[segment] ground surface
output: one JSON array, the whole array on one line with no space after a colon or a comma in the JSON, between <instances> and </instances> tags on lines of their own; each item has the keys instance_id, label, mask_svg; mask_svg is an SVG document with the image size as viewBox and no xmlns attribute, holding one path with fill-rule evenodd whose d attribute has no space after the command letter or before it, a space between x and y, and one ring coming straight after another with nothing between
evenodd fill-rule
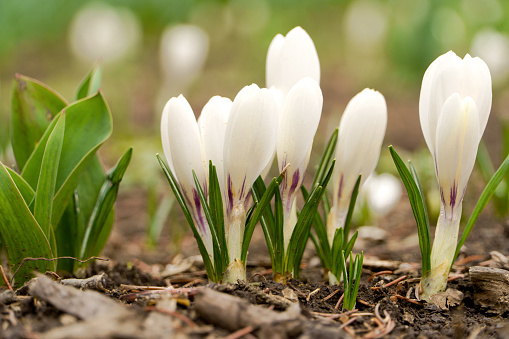
<instances>
[{"instance_id":1,"label":"ground surface","mask_svg":"<svg viewBox=\"0 0 509 339\"><path fill-rule=\"evenodd\" d=\"M358 246L365 250L366 257L355 311L342 310L340 299L343 292L342 286L329 286L311 247L306 254L300 280L291 280L285 285L272 282L270 267L261 234L255 234L248 267L250 282L229 286L209 284L193 243L192 236L181 239L184 255L168 254L171 240L165 235L159 248L149 252L144 245L144 207L135 202L145 201L142 193L119 198L119 221L105 253L110 261L96 261L76 280L62 280L75 287L67 287L51 282L57 278L52 275L51 279L39 278L14 293L4 290L0 295L0 338L137 338L182 337L275 338L296 337L423 338L509 338L509 296L502 287L483 301L480 297L485 286L469 273L472 267L507 270L509 266L509 226L506 222L493 219L487 213L481 217L450 277L450 293L435 305L416 301L415 295L419 274L419 254L410 209L404 206L378 222L387 235L376 239L368 237L360 239ZM100 294L97 300L88 293ZM97 290L83 292L83 288Z\"/></svg>"}]
</instances>

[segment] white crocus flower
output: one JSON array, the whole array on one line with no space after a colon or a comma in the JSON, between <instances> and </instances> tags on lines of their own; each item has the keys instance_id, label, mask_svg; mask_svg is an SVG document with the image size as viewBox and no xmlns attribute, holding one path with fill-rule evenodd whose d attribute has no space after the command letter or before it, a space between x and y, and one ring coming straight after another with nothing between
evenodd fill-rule
<instances>
[{"instance_id":1,"label":"white crocus flower","mask_svg":"<svg viewBox=\"0 0 509 339\"><path fill-rule=\"evenodd\" d=\"M197 230L211 259L213 259L213 252L212 239L208 223L204 213L194 181L193 169L204 191L207 196L207 176L209 159L222 168L222 157L224 134L215 129L223 123L229 112L231 102L228 98L214 97L205 105L200 118L200 126L198 125L191 107L183 95L169 99L163 110L161 125L161 134L164 153L170 168L178 182L191 214ZM212 141L213 137L218 139Z\"/></svg>"},{"instance_id":2,"label":"white crocus flower","mask_svg":"<svg viewBox=\"0 0 509 339\"><path fill-rule=\"evenodd\" d=\"M291 221L291 213L295 198L302 184L309 160L311 150L313 141L319 122L321 115L323 100L321 89L316 81L308 77L306 77L293 86L285 98L283 107L278 126L277 147L277 153L279 170L282 171L288 165L285 177L280 185L281 194L284 214L284 242L286 251L295 226L295 220Z\"/></svg>"},{"instance_id":3,"label":"white crocus flower","mask_svg":"<svg viewBox=\"0 0 509 339\"><path fill-rule=\"evenodd\" d=\"M205 105L199 118L198 123L204 152L204 156L207 161L206 165L208 169L208 162L210 159L216 168L219 184L223 193L224 191L224 167L223 163L224 143L227 123L231 108L232 102L230 99L218 96L215 96Z\"/></svg>"},{"instance_id":4,"label":"white crocus flower","mask_svg":"<svg viewBox=\"0 0 509 339\"><path fill-rule=\"evenodd\" d=\"M252 185L263 170L272 159L273 151L275 147L277 127L277 103L269 90L260 88L255 84L245 87L239 92L233 102L225 133L224 154L225 191L224 193L226 209L225 222L225 228L228 250L231 263L224 275L224 282L235 282L239 279L245 279L245 270L244 263L240 262L246 215L246 201Z\"/></svg>"},{"instance_id":5,"label":"white crocus flower","mask_svg":"<svg viewBox=\"0 0 509 339\"><path fill-rule=\"evenodd\" d=\"M360 186L372 174L378 162L380 151L387 125L387 108L385 100L382 94L371 89L365 89L350 100L346 108L340 123L336 151L336 163L333 174L333 206L330 211L327 223L327 232L329 243L331 247L336 229L344 227L352 192L359 175L362 175Z\"/></svg>"},{"instance_id":6,"label":"white crocus flower","mask_svg":"<svg viewBox=\"0 0 509 339\"><path fill-rule=\"evenodd\" d=\"M318 83L320 82L320 65L316 49L312 40L305 30L300 27L295 27L284 37L279 33L272 41L268 50L266 62L266 84L267 88L275 88L280 91L284 97L296 83L305 77L309 77L313 79Z\"/></svg>"},{"instance_id":7,"label":"white crocus flower","mask_svg":"<svg viewBox=\"0 0 509 339\"><path fill-rule=\"evenodd\" d=\"M452 52L448 52L435 60L426 71L421 89L420 108L421 127L434 161L441 197L441 211L437 224L431 256L431 269L421 282L425 298L445 290L449 270L455 254L464 193L475 162L478 146L489 116L492 98L490 73L485 63L480 58L472 58L467 54L463 60Z\"/></svg>"}]
</instances>

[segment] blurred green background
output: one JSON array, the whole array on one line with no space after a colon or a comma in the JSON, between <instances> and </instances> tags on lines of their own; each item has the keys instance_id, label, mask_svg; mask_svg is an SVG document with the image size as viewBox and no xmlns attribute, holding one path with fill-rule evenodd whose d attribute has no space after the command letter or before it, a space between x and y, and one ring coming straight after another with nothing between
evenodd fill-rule
<instances>
[{"instance_id":1,"label":"blurred green background","mask_svg":"<svg viewBox=\"0 0 509 339\"><path fill-rule=\"evenodd\" d=\"M422 77L427 67L437 57L451 49L462 58L466 53L482 57L489 65L493 78L494 99L492 112L485 137L498 165L499 120L509 120L509 1L495 0L356 0L352 1L316 0L312 1L296 0L200 0L143 0L78 1L2 0L0 4L0 160L11 166L13 161L9 151L8 129L11 83L15 73L19 73L35 78L47 84L68 99L72 98L77 85L97 58L102 59L103 75L102 89L114 115L114 134L101 154L109 167L129 145L134 145L134 156L123 187L147 187L154 192L148 203L150 209L159 191L170 190L161 180L160 169L154 155L160 151L159 123L163 104L171 97L183 93L190 102L197 116L210 97L217 95L233 98L243 86L253 83L265 86L265 57L272 38L278 33L285 34L295 26L302 26L314 40L321 64L321 84L324 97L324 109L310 166L316 162L326 140L336 126L349 99L366 87L377 89L387 98L389 118L385 144L394 144L402 149L416 151L424 146L418 115L418 99ZM180 58L194 60L198 67L186 76L182 65L174 64L169 56L176 51L161 51L164 34L173 27L183 24L197 26L201 35L200 46L181 44L179 48L191 49ZM379 167L387 170L393 166L385 153ZM192 56L193 48L201 57Z\"/></svg>"}]
</instances>

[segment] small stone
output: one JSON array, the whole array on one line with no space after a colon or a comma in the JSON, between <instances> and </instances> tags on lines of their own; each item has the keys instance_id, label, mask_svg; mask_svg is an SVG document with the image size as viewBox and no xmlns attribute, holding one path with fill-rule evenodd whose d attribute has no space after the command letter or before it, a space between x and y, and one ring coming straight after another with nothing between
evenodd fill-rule
<instances>
[{"instance_id":1,"label":"small stone","mask_svg":"<svg viewBox=\"0 0 509 339\"><path fill-rule=\"evenodd\" d=\"M64 326L71 325L77 322L78 318L74 316L69 314L64 314L60 316L60 323Z\"/></svg>"},{"instance_id":2,"label":"small stone","mask_svg":"<svg viewBox=\"0 0 509 339\"><path fill-rule=\"evenodd\" d=\"M282 290L283 297L287 299L292 302L298 302L298 297L294 290L290 288L286 288Z\"/></svg>"}]
</instances>

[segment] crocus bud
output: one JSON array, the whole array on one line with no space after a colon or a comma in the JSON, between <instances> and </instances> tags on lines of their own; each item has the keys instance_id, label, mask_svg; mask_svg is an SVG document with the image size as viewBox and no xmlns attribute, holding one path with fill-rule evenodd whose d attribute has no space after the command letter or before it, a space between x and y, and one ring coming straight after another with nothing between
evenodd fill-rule
<instances>
[{"instance_id":1,"label":"crocus bud","mask_svg":"<svg viewBox=\"0 0 509 339\"><path fill-rule=\"evenodd\" d=\"M269 90L260 88L253 84L242 89L233 101L225 132L224 156L225 186L226 190L224 194L226 207L225 226L228 250L231 262L241 257L241 252L246 210L245 206L246 198L254 182L271 160L276 141L277 123L277 103ZM229 281L227 276L224 281Z\"/></svg>"},{"instance_id":2,"label":"crocus bud","mask_svg":"<svg viewBox=\"0 0 509 339\"><path fill-rule=\"evenodd\" d=\"M339 126L338 142L336 148L336 163L333 175L333 206L330 212L327 224L328 238L331 245L334 237L335 230L344 226L352 192L359 175L362 175L361 184L372 174L378 162L381 147L385 133L387 122L387 108L385 100L382 94L370 89L365 89L350 100L346 108Z\"/></svg>"},{"instance_id":3,"label":"crocus bud","mask_svg":"<svg viewBox=\"0 0 509 339\"><path fill-rule=\"evenodd\" d=\"M285 218L284 227L284 238L285 248L287 247L295 225L294 223L290 223L290 214L296 195L302 184L309 160L310 153L313 141L321 116L323 100L321 89L316 81L307 76L294 85L286 97L278 125L277 148L278 165L280 172L288 165L285 177L280 186Z\"/></svg>"},{"instance_id":4,"label":"crocus bud","mask_svg":"<svg viewBox=\"0 0 509 339\"><path fill-rule=\"evenodd\" d=\"M163 110L161 125L161 134L163 150L171 171L177 180L187 205L190 206L190 212L197 230L204 243L209 256L213 258L212 238L207 220L202 207L194 180L193 171L195 172L205 194L207 196L207 180L208 166L210 160L222 170L218 174L222 179L223 153L225 123L231 107L231 100L217 96L212 98L204 107L198 125L191 107L183 95L169 99Z\"/></svg>"},{"instance_id":5,"label":"crocus bud","mask_svg":"<svg viewBox=\"0 0 509 339\"><path fill-rule=\"evenodd\" d=\"M217 96L213 96L203 108L202 112L198 120L198 124L200 132L204 153L204 158L206 162L205 166L207 167L210 160L216 168L219 184L223 193L224 191L224 167L223 163L224 143L227 123L232 104L232 101L228 98Z\"/></svg>"},{"instance_id":6,"label":"crocus bud","mask_svg":"<svg viewBox=\"0 0 509 339\"><path fill-rule=\"evenodd\" d=\"M458 93L461 98L471 97L476 105L479 117L479 136L482 136L487 123L491 108L492 96L491 76L487 65L479 57L473 58L467 54L463 60L457 56L454 52L450 51L445 54L440 56L429 66L424 75L421 89L419 105L419 112L421 127L428 147L434 157L436 152L437 129L439 117L446 100L454 93Z\"/></svg>"},{"instance_id":7,"label":"crocus bud","mask_svg":"<svg viewBox=\"0 0 509 339\"><path fill-rule=\"evenodd\" d=\"M272 41L268 50L266 62L266 84L267 88L275 87L285 96L298 81L305 77L309 77L319 83L320 79L320 66L318 56L313 42L305 30L300 27L295 27L284 37L279 33Z\"/></svg>"}]
</instances>

